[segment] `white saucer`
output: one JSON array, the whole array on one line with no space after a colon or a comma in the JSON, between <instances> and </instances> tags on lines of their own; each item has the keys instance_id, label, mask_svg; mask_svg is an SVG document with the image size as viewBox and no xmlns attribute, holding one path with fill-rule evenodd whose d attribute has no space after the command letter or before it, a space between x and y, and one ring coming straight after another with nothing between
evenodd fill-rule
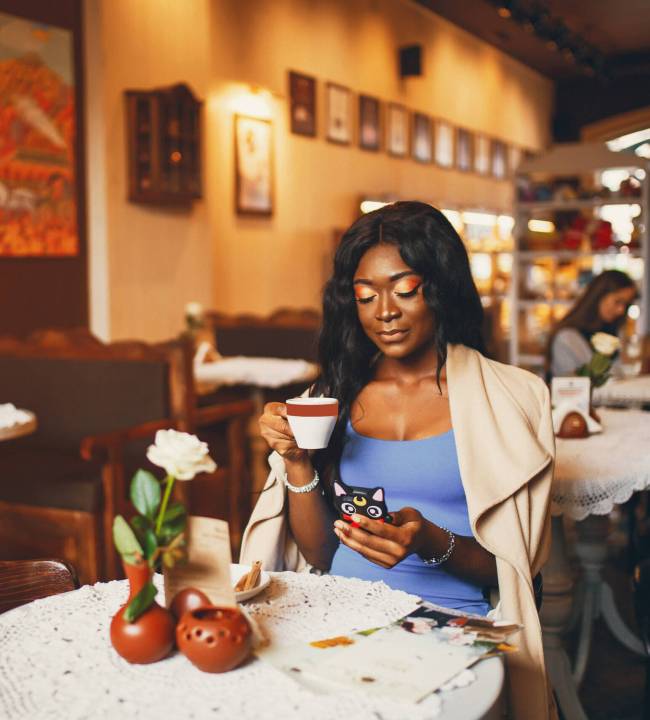
<instances>
[{"instance_id":1,"label":"white saucer","mask_svg":"<svg viewBox=\"0 0 650 720\"><path fill-rule=\"evenodd\" d=\"M268 573L262 570L259 583L254 587L246 591L236 591L235 595L237 603L245 601L255 596L267 587L270 583L271 579ZM230 571L232 586L236 585L237 581L246 573L250 571L252 566L233 563L231 563Z\"/></svg>"}]
</instances>

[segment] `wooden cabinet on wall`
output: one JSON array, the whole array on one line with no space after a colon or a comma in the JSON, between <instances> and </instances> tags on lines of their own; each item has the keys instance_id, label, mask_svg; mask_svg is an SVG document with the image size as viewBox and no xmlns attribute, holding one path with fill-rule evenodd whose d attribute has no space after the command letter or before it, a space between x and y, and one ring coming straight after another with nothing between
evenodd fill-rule
<instances>
[{"instance_id":1,"label":"wooden cabinet on wall","mask_svg":"<svg viewBox=\"0 0 650 720\"><path fill-rule=\"evenodd\" d=\"M129 200L133 202L152 204L188 204L201 197L201 139L200 116L201 103L185 84L145 91L126 90L128 150Z\"/></svg>"}]
</instances>

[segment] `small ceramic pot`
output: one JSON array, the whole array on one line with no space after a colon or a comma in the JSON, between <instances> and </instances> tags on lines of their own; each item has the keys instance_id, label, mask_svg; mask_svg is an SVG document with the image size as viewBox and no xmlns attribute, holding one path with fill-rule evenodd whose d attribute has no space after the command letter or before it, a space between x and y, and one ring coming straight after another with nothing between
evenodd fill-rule
<instances>
[{"instance_id":1,"label":"small ceramic pot","mask_svg":"<svg viewBox=\"0 0 650 720\"><path fill-rule=\"evenodd\" d=\"M187 612L201 607L210 606L210 600L205 593L196 588L188 587L178 592L174 597L169 608L177 623L183 615Z\"/></svg>"},{"instance_id":2,"label":"small ceramic pot","mask_svg":"<svg viewBox=\"0 0 650 720\"><path fill-rule=\"evenodd\" d=\"M117 653L130 663L143 664L155 662L167 656L173 647L174 637L174 621L171 613L154 601L150 607L133 622L127 622L123 616L128 603L135 597L150 579L152 571L145 561L136 565L123 563L130 587L129 598L112 619L110 627L110 640Z\"/></svg>"},{"instance_id":3,"label":"small ceramic pot","mask_svg":"<svg viewBox=\"0 0 650 720\"><path fill-rule=\"evenodd\" d=\"M179 650L200 670L214 673L225 672L235 668L247 658L251 650L252 638L251 629L244 615L237 609L207 606L189 611L183 615L176 629L176 639Z\"/></svg>"}]
</instances>

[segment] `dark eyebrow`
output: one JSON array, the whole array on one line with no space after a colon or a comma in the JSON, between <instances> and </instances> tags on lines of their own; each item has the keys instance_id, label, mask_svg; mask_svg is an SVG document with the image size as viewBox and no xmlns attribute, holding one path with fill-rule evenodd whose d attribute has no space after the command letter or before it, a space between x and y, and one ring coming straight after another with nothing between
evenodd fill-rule
<instances>
[{"instance_id":1,"label":"dark eyebrow","mask_svg":"<svg viewBox=\"0 0 650 720\"><path fill-rule=\"evenodd\" d=\"M411 270L407 270L393 275L389 277L389 282L394 282L402 278L408 276L417 275L419 274ZM373 285L373 283L370 279L359 278L353 281L353 285L360 284Z\"/></svg>"}]
</instances>

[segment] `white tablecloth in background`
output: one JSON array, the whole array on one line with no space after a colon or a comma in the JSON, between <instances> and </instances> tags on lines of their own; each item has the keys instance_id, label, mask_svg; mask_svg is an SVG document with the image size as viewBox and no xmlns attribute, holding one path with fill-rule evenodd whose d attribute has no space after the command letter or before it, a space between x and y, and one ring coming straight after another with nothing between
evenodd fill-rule
<instances>
[{"instance_id":1,"label":"white tablecloth in background","mask_svg":"<svg viewBox=\"0 0 650 720\"><path fill-rule=\"evenodd\" d=\"M195 378L199 383L221 385L250 385L269 388L276 388L303 381L308 382L317 376L317 365L301 359L266 358L237 356L223 358L213 362L195 364L194 369Z\"/></svg>"},{"instance_id":2,"label":"white tablecloth in background","mask_svg":"<svg viewBox=\"0 0 650 720\"><path fill-rule=\"evenodd\" d=\"M640 405L644 403L650 403L650 375L642 375L637 377L627 378L612 378L606 382L603 386L594 390L594 403L601 404Z\"/></svg>"},{"instance_id":3,"label":"white tablecloth in background","mask_svg":"<svg viewBox=\"0 0 650 720\"><path fill-rule=\"evenodd\" d=\"M553 514L567 514L577 520L582 520L590 514L601 515L609 514L614 506L628 500L634 492L650 487L650 413L637 410L619 410L598 408L604 432L582 439L556 439L556 462L554 483L552 492Z\"/></svg>"},{"instance_id":4,"label":"white tablecloth in background","mask_svg":"<svg viewBox=\"0 0 650 720\"><path fill-rule=\"evenodd\" d=\"M314 695L269 665L255 659L230 673L209 675L196 669L179 653L152 665L128 665L110 646L108 635L111 617L128 596L126 580L85 586L79 590L39 600L0 616L0 717L4 720L63 720L100 719L159 720L163 718L245 720L328 720L349 716L359 720L423 720L434 717L443 720L470 720L481 717L501 691L504 673L500 657L482 661L475 667L476 680L469 686L444 693L440 713L440 696L435 694L416 705L391 702L371 694L348 692ZM296 643L386 624L410 612L416 606L415 597L378 583L304 573L272 573L271 586L246 605L271 642Z\"/></svg>"}]
</instances>

